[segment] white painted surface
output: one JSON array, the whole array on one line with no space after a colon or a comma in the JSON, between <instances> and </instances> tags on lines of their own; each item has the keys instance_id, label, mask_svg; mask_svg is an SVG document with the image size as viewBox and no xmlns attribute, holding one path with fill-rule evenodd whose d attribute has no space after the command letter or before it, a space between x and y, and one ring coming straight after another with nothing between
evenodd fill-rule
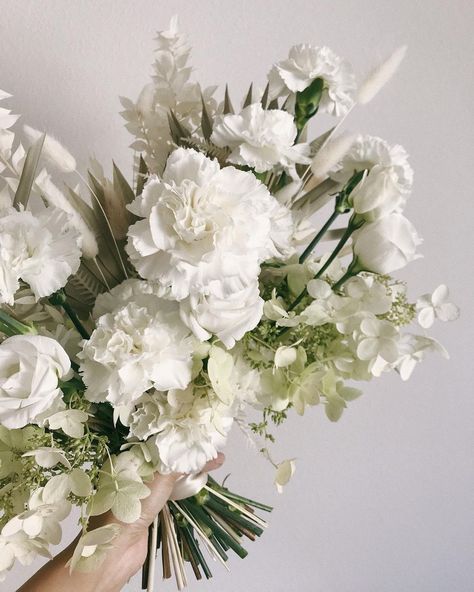
<instances>
[{"instance_id":1,"label":"white painted surface","mask_svg":"<svg viewBox=\"0 0 474 592\"><path fill-rule=\"evenodd\" d=\"M298 472L283 496L278 497L272 489L272 473L261 459L247 450L237 434L231 438L225 472L232 472L232 484L239 490L276 505L270 528L261 541L251 545L249 558L233 561L231 575L216 567L213 581L193 584L190 590L237 592L470 592L473 588L473 480L472 297L473 292L472 259L473 213L472 106L473 4L468 0L377 0L308 0L165 2L146 0L0 0L0 88L15 94L15 107L31 125L48 129L67 144L83 166L92 152L106 165L113 157L124 170L130 165L129 137L118 115L118 94L135 97L149 76L155 30L166 27L169 17L177 12L193 46L196 73L203 84L229 84L235 97L242 95L251 80L261 85L271 62L284 57L291 44L307 41L328 45L351 60L360 73L401 43L408 43L409 55L398 77L368 108L355 112L347 127L376 134L407 147L416 173L416 186L407 214L425 238L424 258L403 271L413 297L446 281L463 312L457 324L438 326L435 331L453 356L449 363L434 356L417 369L410 383L402 384L395 375L369 385L364 397L353 403L339 424L330 424L316 408L301 419L293 416L280 432L279 453L298 458ZM38 565L15 569L0 589L12 592ZM68 524L66 538L73 538L74 524ZM126 588L131 592L139 589L138 579ZM165 591L175 589L168 583L157 587Z\"/></svg>"}]
</instances>

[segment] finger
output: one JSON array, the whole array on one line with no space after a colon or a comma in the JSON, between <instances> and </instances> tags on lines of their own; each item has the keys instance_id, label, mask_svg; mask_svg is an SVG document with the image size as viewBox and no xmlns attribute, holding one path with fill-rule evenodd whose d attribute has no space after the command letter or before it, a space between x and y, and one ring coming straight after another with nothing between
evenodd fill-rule
<instances>
[{"instance_id":1,"label":"finger","mask_svg":"<svg viewBox=\"0 0 474 592\"><path fill-rule=\"evenodd\" d=\"M216 470L222 466L225 460L225 455L222 453L218 453L217 457L214 459L208 462L203 469L203 472L209 472L215 470Z\"/></svg>"}]
</instances>

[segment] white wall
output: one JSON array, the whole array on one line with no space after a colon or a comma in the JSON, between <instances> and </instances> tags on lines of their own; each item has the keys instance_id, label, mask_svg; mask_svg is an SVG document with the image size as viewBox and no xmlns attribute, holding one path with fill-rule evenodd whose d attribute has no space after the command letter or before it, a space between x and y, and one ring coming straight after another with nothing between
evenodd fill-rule
<instances>
[{"instance_id":1,"label":"white wall","mask_svg":"<svg viewBox=\"0 0 474 592\"><path fill-rule=\"evenodd\" d=\"M178 13L194 47L194 64L202 83L228 84L238 97L251 80L262 84L270 63L285 56L289 45L306 40L327 45L349 58L360 72L401 43L409 44L408 58L397 78L373 104L354 113L348 127L380 135L391 142L400 142L409 150L416 173L416 189L407 212L424 237L424 260L417 261L402 274L409 282L413 297L446 281L463 312L460 322L434 330L452 354L450 363L433 356L417 370L410 383L402 384L395 375L369 385L364 397L353 403L339 424L330 424L316 408L301 419L292 417L280 432L280 454L298 457L298 473L281 498L273 492L271 471L260 458L252 456L238 436L231 437L224 474L231 471L234 487L276 505L270 528L262 540L251 546L249 559L233 562L230 576L217 567L212 582L192 585L193 590L237 592L470 592L473 588L473 484L472 294L473 178L471 107L474 5L468 0L307 0L166 2L153 0L0 0L0 87L16 95L15 106L33 126L45 128L65 141L83 164L92 152L107 164L113 156L124 169L129 168L128 137L118 116L118 95L135 96L148 78L155 30L166 27L170 15ZM13 591L33 571L17 567L1 590ZM159 590L174 590L168 583ZM126 590L139 590L136 582Z\"/></svg>"}]
</instances>

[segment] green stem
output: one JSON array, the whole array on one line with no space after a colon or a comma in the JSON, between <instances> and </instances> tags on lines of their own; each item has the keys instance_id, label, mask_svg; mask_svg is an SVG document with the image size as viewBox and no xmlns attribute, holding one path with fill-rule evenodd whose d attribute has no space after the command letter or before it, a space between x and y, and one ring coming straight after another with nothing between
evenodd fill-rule
<instances>
[{"instance_id":1,"label":"green stem","mask_svg":"<svg viewBox=\"0 0 474 592\"><path fill-rule=\"evenodd\" d=\"M357 257L354 257L353 261L352 261L344 275L331 287L335 291L339 290L339 289L346 281L355 276L363 270L358 266L358 262Z\"/></svg>"},{"instance_id":2,"label":"green stem","mask_svg":"<svg viewBox=\"0 0 474 592\"><path fill-rule=\"evenodd\" d=\"M0 309L0 332L1 332L8 336L31 334L38 334L34 326L23 323L19 321L10 315L4 310Z\"/></svg>"},{"instance_id":3,"label":"green stem","mask_svg":"<svg viewBox=\"0 0 474 592\"><path fill-rule=\"evenodd\" d=\"M300 264L304 262L311 253L327 231L340 214L340 212L336 210L334 211L320 230L311 241L301 255L299 259Z\"/></svg>"},{"instance_id":4,"label":"green stem","mask_svg":"<svg viewBox=\"0 0 474 592\"><path fill-rule=\"evenodd\" d=\"M90 336L88 332L83 325L76 313L67 301L67 297L63 290L61 290L50 296L49 300L53 305L62 307L72 322L79 333L84 339L88 340Z\"/></svg>"},{"instance_id":5,"label":"green stem","mask_svg":"<svg viewBox=\"0 0 474 592\"><path fill-rule=\"evenodd\" d=\"M318 272L313 279L319 279L324 273L332 263L338 255L353 233L356 230L361 227L361 222L356 222L352 218L347 228L333 252ZM289 311L293 310L302 300L307 294L307 288L305 288L298 296L289 307Z\"/></svg>"}]
</instances>

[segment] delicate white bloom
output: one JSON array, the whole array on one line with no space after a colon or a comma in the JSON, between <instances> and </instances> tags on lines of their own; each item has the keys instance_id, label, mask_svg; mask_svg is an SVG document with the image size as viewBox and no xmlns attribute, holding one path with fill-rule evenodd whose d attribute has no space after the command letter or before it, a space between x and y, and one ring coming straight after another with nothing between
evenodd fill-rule
<instances>
[{"instance_id":1,"label":"delicate white bloom","mask_svg":"<svg viewBox=\"0 0 474 592\"><path fill-rule=\"evenodd\" d=\"M150 496L150 489L143 483L136 466L137 457L130 451L126 451L106 462L100 475L98 486L91 503L91 515L99 515L110 510L118 520L127 523L132 523L139 519L141 512L141 505L140 500Z\"/></svg>"},{"instance_id":2,"label":"delicate white bloom","mask_svg":"<svg viewBox=\"0 0 474 592\"><path fill-rule=\"evenodd\" d=\"M324 88L320 104L319 110L338 116L345 115L354 103L353 95L355 88L354 74L350 65L338 56L329 47L319 47L309 44L299 44L290 49L288 59L278 62L269 73L270 96L274 97L304 91L317 77L324 80Z\"/></svg>"},{"instance_id":3,"label":"delicate white bloom","mask_svg":"<svg viewBox=\"0 0 474 592\"><path fill-rule=\"evenodd\" d=\"M275 321L278 326L296 326L299 322L299 318L297 318L294 311L286 311L286 304L282 297L277 297L275 288L272 293L272 298L264 303L264 307L263 309L264 315L267 319Z\"/></svg>"},{"instance_id":4,"label":"delicate white bloom","mask_svg":"<svg viewBox=\"0 0 474 592\"><path fill-rule=\"evenodd\" d=\"M361 390L345 386L341 377L337 375L333 369L329 369L321 380L320 387L320 393L325 399L325 409L327 417L332 421L338 421L347 405L346 403L353 400L361 395Z\"/></svg>"},{"instance_id":5,"label":"delicate white bloom","mask_svg":"<svg viewBox=\"0 0 474 592\"><path fill-rule=\"evenodd\" d=\"M388 274L402 268L412 261L421 257L416 251L417 246L421 244L422 240L417 233L413 225L403 216L397 213L393 213L370 223L366 224L354 234L353 251L358 260L359 269L381 274Z\"/></svg>"},{"instance_id":6,"label":"delicate white bloom","mask_svg":"<svg viewBox=\"0 0 474 592\"><path fill-rule=\"evenodd\" d=\"M311 162L311 169L316 181L323 181L327 176L329 172L339 164L350 149L355 140L356 136L353 134L345 133L331 140L318 151Z\"/></svg>"},{"instance_id":7,"label":"delicate white bloom","mask_svg":"<svg viewBox=\"0 0 474 592\"><path fill-rule=\"evenodd\" d=\"M48 417L48 424L51 430L56 430L61 429L67 435L73 438L81 438L84 434L84 424L87 420L89 416L87 412L75 409L65 409L67 410L60 411Z\"/></svg>"},{"instance_id":8,"label":"delicate white bloom","mask_svg":"<svg viewBox=\"0 0 474 592\"><path fill-rule=\"evenodd\" d=\"M314 279L307 283L308 294L314 299L300 315L301 320L306 324L312 326L320 326L330 322L336 322L348 316L354 312L352 305L351 310L347 310L348 299L341 297L334 293L331 287L326 281L319 279Z\"/></svg>"},{"instance_id":9,"label":"delicate white bloom","mask_svg":"<svg viewBox=\"0 0 474 592\"><path fill-rule=\"evenodd\" d=\"M89 340L84 342L83 349L79 356L81 361L80 368L86 387L86 399L93 401L109 401L116 405L129 405L150 388L165 390L172 388L185 388L191 380L193 341L188 328L182 323L179 317L178 304L145 294L140 302L132 302L99 317L96 323L96 327Z\"/></svg>"},{"instance_id":10,"label":"delicate white bloom","mask_svg":"<svg viewBox=\"0 0 474 592\"><path fill-rule=\"evenodd\" d=\"M357 356L362 360L374 362L378 356L389 363L395 362L399 356L398 344L399 338L399 334L396 328L390 322L383 320L367 318L361 321L360 328L361 333L357 348Z\"/></svg>"},{"instance_id":11,"label":"delicate white bloom","mask_svg":"<svg viewBox=\"0 0 474 592\"><path fill-rule=\"evenodd\" d=\"M223 258L227 254L251 256L259 263L269 258L286 256L290 250L290 238L292 227L291 212L279 204L263 185L251 173L238 170L231 166L220 169L218 162L190 149L179 148L170 155L162 179L154 176L147 183L142 194L130 206L131 211L144 219L130 227L127 249L133 263L142 277L159 282L165 288L170 288L174 299L181 300L186 298L197 284L205 285L206 269L213 270L215 258Z\"/></svg>"},{"instance_id":12,"label":"delicate white bloom","mask_svg":"<svg viewBox=\"0 0 474 592\"><path fill-rule=\"evenodd\" d=\"M85 533L79 540L76 546L72 556L68 563L71 572L74 570L86 572L95 570L99 567L105 558L108 552L113 546L113 542L120 532L121 528L119 524L109 524Z\"/></svg>"},{"instance_id":13,"label":"delicate white bloom","mask_svg":"<svg viewBox=\"0 0 474 592\"><path fill-rule=\"evenodd\" d=\"M452 302L448 301L449 295L449 291L446 285L442 284L436 288L432 294L426 294L422 296L417 300L416 305L418 312L418 322L420 326L426 329L431 328L436 318L443 322L456 320L459 316L459 308Z\"/></svg>"},{"instance_id":14,"label":"delicate white bloom","mask_svg":"<svg viewBox=\"0 0 474 592\"><path fill-rule=\"evenodd\" d=\"M209 357L207 365L207 372L214 392L221 402L226 405L233 404L234 394L232 387L231 379L234 367L234 361L232 355L221 348L217 346L212 346L209 353Z\"/></svg>"},{"instance_id":15,"label":"delicate white bloom","mask_svg":"<svg viewBox=\"0 0 474 592\"><path fill-rule=\"evenodd\" d=\"M369 74L359 87L357 95L357 99L358 103L364 105L370 102L390 80L397 71L406 54L407 45L398 48L385 60L370 72Z\"/></svg>"},{"instance_id":16,"label":"delicate white bloom","mask_svg":"<svg viewBox=\"0 0 474 592\"><path fill-rule=\"evenodd\" d=\"M81 253L79 246L79 233L70 226L66 213L54 208L47 208L35 216L29 211L16 211L11 209L0 212L0 301L13 305L15 292L19 289L19 279L28 283L37 299L50 295L64 286L70 276L76 272L79 266Z\"/></svg>"},{"instance_id":17,"label":"delicate white bloom","mask_svg":"<svg viewBox=\"0 0 474 592\"><path fill-rule=\"evenodd\" d=\"M131 436L140 440L146 440L159 431L160 427L159 419L160 411L160 403L162 394L155 391L146 393L136 401L136 408L132 411L128 423Z\"/></svg>"},{"instance_id":18,"label":"delicate white bloom","mask_svg":"<svg viewBox=\"0 0 474 592\"><path fill-rule=\"evenodd\" d=\"M413 170L408 162L408 155L403 147L397 144L392 146L382 139L374 136L366 135L358 135L336 171L329 176L343 185L352 177L355 171L370 170L375 167L378 174L382 173L389 178L391 182L400 194L406 194L411 191L413 183Z\"/></svg>"},{"instance_id":19,"label":"delicate white bloom","mask_svg":"<svg viewBox=\"0 0 474 592\"><path fill-rule=\"evenodd\" d=\"M410 334L406 334L401 337L399 344L399 350L400 356L394 365L395 369L399 372L401 379L405 381L409 379L416 365L423 360L427 352L439 352L445 359L449 359L449 355L445 348L440 343L433 339L420 335Z\"/></svg>"},{"instance_id":20,"label":"delicate white bloom","mask_svg":"<svg viewBox=\"0 0 474 592\"><path fill-rule=\"evenodd\" d=\"M288 346L281 346L276 350L274 360L274 364L276 368L281 368L286 367L292 364L296 361L297 357L297 351L294 347Z\"/></svg>"},{"instance_id":21,"label":"delicate white bloom","mask_svg":"<svg viewBox=\"0 0 474 592\"><path fill-rule=\"evenodd\" d=\"M213 260L213 264L206 267L205 276L202 283L196 280L195 286L188 297L180 302L180 314L183 321L192 331L199 340L204 341L215 335L222 341L227 348L232 348L236 342L257 325L263 315L263 301L260 295L258 281L258 264L251 257L228 255Z\"/></svg>"},{"instance_id":22,"label":"delicate white bloom","mask_svg":"<svg viewBox=\"0 0 474 592\"><path fill-rule=\"evenodd\" d=\"M279 493L281 494L285 485L287 485L294 473L295 473L296 467L295 459L290 459L282 462L278 464L276 468L276 472L274 482Z\"/></svg>"},{"instance_id":23,"label":"delicate white bloom","mask_svg":"<svg viewBox=\"0 0 474 592\"><path fill-rule=\"evenodd\" d=\"M303 415L307 405L312 406L318 405L320 401L321 381L325 373L315 362L305 367L303 371L297 375L291 383L289 391L292 404L295 410L299 415Z\"/></svg>"},{"instance_id":24,"label":"delicate white bloom","mask_svg":"<svg viewBox=\"0 0 474 592\"><path fill-rule=\"evenodd\" d=\"M185 390L170 390L167 395L161 395L159 422L161 430L147 442L149 447L155 447L159 456L158 470L163 473L175 472L186 473L198 473L208 461L215 458L224 445L233 420L231 409L227 406L222 404L212 391L208 391L207 396L197 396L191 387Z\"/></svg>"},{"instance_id":25,"label":"delicate white bloom","mask_svg":"<svg viewBox=\"0 0 474 592\"><path fill-rule=\"evenodd\" d=\"M292 115L288 112L276 109L264 110L261 103L253 103L242 110L240 114L229 114L222 116L221 120L214 125L211 141L216 145L222 147L229 147L231 151L227 158L229 162L239 165L246 165L252 168L259 174L276 168L285 170L293 177L297 177L295 167L296 163L307 164L311 163L309 157L310 147L307 143L295 143L297 135L297 129Z\"/></svg>"},{"instance_id":26,"label":"delicate white bloom","mask_svg":"<svg viewBox=\"0 0 474 592\"><path fill-rule=\"evenodd\" d=\"M392 303L392 299L388 293L386 287L375 280L374 276L357 276L347 281L344 285L344 293L350 298L352 302L356 301L359 310L371 313L375 315L381 315L386 313L391 309Z\"/></svg>"},{"instance_id":27,"label":"delicate white bloom","mask_svg":"<svg viewBox=\"0 0 474 592\"><path fill-rule=\"evenodd\" d=\"M0 424L12 429L22 427L30 423L37 423L41 425L48 416L53 414L63 406L62 399L62 392L59 387L59 380L68 380L71 366L69 358L64 350L56 340L47 337L36 335L19 335L8 338L0 344Z\"/></svg>"},{"instance_id":28,"label":"delicate white bloom","mask_svg":"<svg viewBox=\"0 0 474 592\"><path fill-rule=\"evenodd\" d=\"M25 457L34 457L36 463L43 468L51 468L59 464L63 465L69 470L71 467L70 463L62 450L51 447L41 447L26 452L22 455Z\"/></svg>"},{"instance_id":29,"label":"delicate white bloom","mask_svg":"<svg viewBox=\"0 0 474 592\"><path fill-rule=\"evenodd\" d=\"M76 170L76 161L67 149L57 140L50 135L46 135L44 141L42 151L42 155L47 158L49 162L65 173L69 173ZM25 134L30 142L34 142L41 138L43 133L25 124L23 127Z\"/></svg>"}]
</instances>

